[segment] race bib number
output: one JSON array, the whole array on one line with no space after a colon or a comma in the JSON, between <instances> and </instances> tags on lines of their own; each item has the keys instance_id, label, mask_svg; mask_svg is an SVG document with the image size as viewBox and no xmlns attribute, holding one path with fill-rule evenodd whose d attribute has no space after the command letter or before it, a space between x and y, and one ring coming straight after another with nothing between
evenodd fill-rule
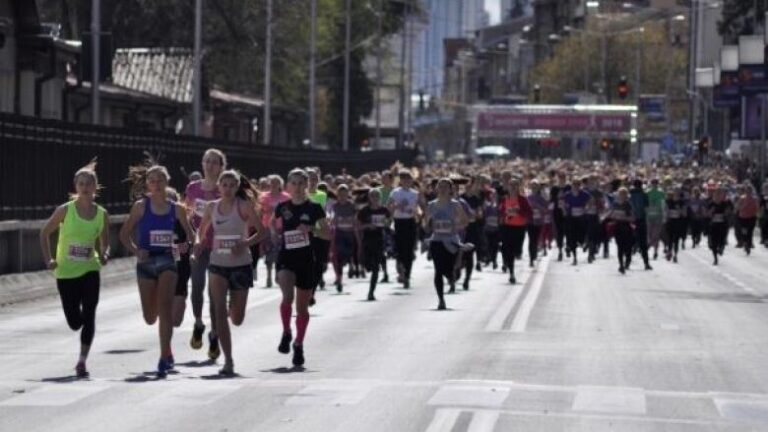
<instances>
[{"instance_id":1,"label":"race bib number","mask_svg":"<svg viewBox=\"0 0 768 432\"><path fill-rule=\"evenodd\" d=\"M670 218L679 218L680 216L680 211L678 210L670 210L669 215Z\"/></svg>"},{"instance_id":2,"label":"race bib number","mask_svg":"<svg viewBox=\"0 0 768 432\"><path fill-rule=\"evenodd\" d=\"M199 198L194 200L194 212L197 216L202 217L204 216L205 211L207 204L208 206L208 201Z\"/></svg>"},{"instance_id":3,"label":"race bib number","mask_svg":"<svg viewBox=\"0 0 768 432\"><path fill-rule=\"evenodd\" d=\"M498 225L498 217L496 216L488 216L486 219L486 224L489 226L493 227L497 227Z\"/></svg>"},{"instance_id":4,"label":"race bib number","mask_svg":"<svg viewBox=\"0 0 768 432\"><path fill-rule=\"evenodd\" d=\"M354 226L354 224L352 218L346 217L339 217L337 220L337 228L343 230L351 230Z\"/></svg>"},{"instance_id":5,"label":"race bib number","mask_svg":"<svg viewBox=\"0 0 768 432\"><path fill-rule=\"evenodd\" d=\"M386 216L384 215L379 214L377 215L372 215L371 218L371 224L376 227L385 227L386 223Z\"/></svg>"},{"instance_id":6,"label":"race bib number","mask_svg":"<svg viewBox=\"0 0 768 432\"><path fill-rule=\"evenodd\" d=\"M214 247L217 253L220 254L227 255L232 254L232 250L237 244L241 239L241 235L218 235L214 237Z\"/></svg>"},{"instance_id":7,"label":"race bib number","mask_svg":"<svg viewBox=\"0 0 768 432\"><path fill-rule=\"evenodd\" d=\"M434 229L435 233L440 234L453 234L453 222L448 220L434 220Z\"/></svg>"},{"instance_id":8,"label":"race bib number","mask_svg":"<svg viewBox=\"0 0 768 432\"><path fill-rule=\"evenodd\" d=\"M571 215L574 217L580 217L584 215L584 208L582 207L573 207L571 210Z\"/></svg>"},{"instance_id":9,"label":"race bib number","mask_svg":"<svg viewBox=\"0 0 768 432\"><path fill-rule=\"evenodd\" d=\"M81 262L86 262L91 260L93 256L94 250L93 246L91 246L80 244L70 244L68 250L68 258L70 261Z\"/></svg>"},{"instance_id":10,"label":"race bib number","mask_svg":"<svg viewBox=\"0 0 768 432\"><path fill-rule=\"evenodd\" d=\"M511 208L507 208L505 214L509 217L513 217L517 215L518 211L518 209L514 207L509 207Z\"/></svg>"},{"instance_id":11,"label":"race bib number","mask_svg":"<svg viewBox=\"0 0 768 432\"><path fill-rule=\"evenodd\" d=\"M310 241L308 233L303 232L298 230L293 230L291 231L287 231L282 235L284 235L285 247L288 250L292 250L307 247L310 245Z\"/></svg>"},{"instance_id":12,"label":"race bib number","mask_svg":"<svg viewBox=\"0 0 768 432\"><path fill-rule=\"evenodd\" d=\"M150 245L151 247L168 248L172 248L174 235L173 231L167 230L151 230L149 234Z\"/></svg>"},{"instance_id":13,"label":"race bib number","mask_svg":"<svg viewBox=\"0 0 768 432\"><path fill-rule=\"evenodd\" d=\"M725 219L724 215L720 214L716 214L712 216L712 222L719 223L721 223L725 221Z\"/></svg>"}]
</instances>

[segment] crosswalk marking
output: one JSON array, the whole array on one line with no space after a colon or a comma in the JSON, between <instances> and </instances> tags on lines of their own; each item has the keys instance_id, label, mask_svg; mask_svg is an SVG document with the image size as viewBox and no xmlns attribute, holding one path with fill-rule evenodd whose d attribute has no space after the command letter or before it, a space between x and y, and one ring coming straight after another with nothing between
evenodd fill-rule
<instances>
[{"instance_id":1,"label":"crosswalk marking","mask_svg":"<svg viewBox=\"0 0 768 432\"><path fill-rule=\"evenodd\" d=\"M67 384L57 384L45 385L30 391L23 393L0 402L0 406L65 406L79 401L96 394L111 387L108 385L93 383L83 384L77 384L69 383Z\"/></svg>"},{"instance_id":2,"label":"crosswalk marking","mask_svg":"<svg viewBox=\"0 0 768 432\"><path fill-rule=\"evenodd\" d=\"M768 399L734 399L715 397L712 399L721 417L725 419L734 420L742 422L768 424Z\"/></svg>"},{"instance_id":3,"label":"crosswalk marking","mask_svg":"<svg viewBox=\"0 0 768 432\"><path fill-rule=\"evenodd\" d=\"M479 410L477 411L473 411L473 416L468 428L467 432L493 432L495 428L501 413L499 411Z\"/></svg>"},{"instance_id":4,"label":"crosswalk marking","mask_svg":"<svg viewBox=\"0 0 768 432\"><path fill-rule=\"evenodd\" d=\"M243 386L232 382L227 382L211 381L209 380L196 382L190 381L173 383L173 387L167 391L159 392L153 397L146 399L145 402L152 405L205 405L213 403L240 390Z\"/></svg>"},{"instance_id":5,"label":"crosswalk marking","mask_svg":"<svg viewBox=\"0 0 768 432\"><path fill-rule=\"evenodd\" d=\"M448 409L442 408L436 410L434 417L425 432L451 432L459 417L462 411L458 409Z\"/></svg>"},{"instance_id":6,"label":"crosswalk marking","mask_svg":"<svg viewBox=\"0 0 768 432\"><path fill-rule=\"evenodd\" d=\"M636 414L644 415L646 412L646 396L643 389L637 388L597 387L580 387L577 393L571 410L578 412L594 412L613 413Z\"/></svg>"},{"instance_id":7,"label":"crosswalk marking","mask_svg":"<svg viewBox=\"0 0 768 432\"><path fill-rule=\"evenodd\" d=\"M432 397L429 401L428 405L470 406L489 407L500 407L507 398L510 392L510 387L493 386L449 385L441 387Z\"/></svg>"},{"instance_id":8,"label":"crosswalk marking","mask_svg":"<svg viewBox=\"0 0 768 432\"><path fill-rule=\"evenodd\" d=\"M374 384L369 382L333 382L323 383L311 384L303 388L285 401L285 405L352 405L357 404L365 398L373 388Z\"/></svg>"}]
</instances>

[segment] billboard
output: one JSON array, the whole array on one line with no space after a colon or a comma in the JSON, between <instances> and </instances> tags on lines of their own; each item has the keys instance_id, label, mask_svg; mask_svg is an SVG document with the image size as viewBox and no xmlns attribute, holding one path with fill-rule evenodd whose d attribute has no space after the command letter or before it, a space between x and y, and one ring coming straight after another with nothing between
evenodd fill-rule
<instances>
[{"instance_id":1,"label":"billboard","mask_svg":"<svg viewBox=\"0 0 768 432\"><path fill-rule=\"evenodd\" d=\"M629 113L613 114L567 113L545 114L536 113L482 112L478 114L477 128L479 136L502 136L522 131L546 130L556 132L580 132L629 133L631 128L631 118Z\"/></svg>"},{"instance_id":2,"label":"billboard","mask_svg":"<svg viewBox=\"0 0 768 432\"><path fill-rule=\"evenodd\" d=\"M741 122L740 139L761 139L762 129L761 116L763 122L768 121L768 116L766 113L762 113L762 99L763 95L757 94L753 95L745 95L742 99Z\"/></svg>"}]
</instances>

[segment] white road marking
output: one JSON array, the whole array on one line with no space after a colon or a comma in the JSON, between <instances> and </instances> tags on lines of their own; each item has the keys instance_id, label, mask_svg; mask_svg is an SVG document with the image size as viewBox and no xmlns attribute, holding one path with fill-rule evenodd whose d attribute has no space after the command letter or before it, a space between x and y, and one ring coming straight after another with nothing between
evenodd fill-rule
<instances>
[{"instance_id":1,"label":"white road marking","mask_svg":"<svg viewBox=\"0 0 768 432\"><path fill-rule=\"evenodd\" d=\"M0 406L64 406L69 405L96 394L109 388L109 385L97 384L54 384L46 385L0 402Z\"/></svg>"},{"instance_id":2,"label":"white road marking","mask_svg":"<svg viewBox=\"0 0 768 432\"><path fill-rule=\"evenodd\" d=\"M768 424L768 400L742 399L731 399L714 397L713 401L721 417L731 420L753 423Z\"/></svg>"},{"instance_id":3,"label":"white road marking","mask_svg":"<svg viewBox=\"0 0 768 432\"><path fill-rule=\"evenodd\" d=\"M507 398L510 392L510 387L494 386L449 385L440 387L428 402L428 405L463 406L471 406L488 407L492 408L501 406Z\"/></svg>"},{"instance_id":4,"label":"white road marking","mask_svg":"<svg viewBox=\"0 0 768 432\"><path fill-rule=\"evenodd\" d=\"M676 331L680 330L680 329L679 325L671 323L663 323L659 325L662 330L674 331Z\"/></svg>"},{"instance_id":5,"label":"white road marking","mask_svg":"<svg viewBox=\"0 0 768 432\"><path fill-rule=\"evenodd\" d=\"M711 263L694 253L688 254L703 264L711 268L714 272L719 274L735 286L750 294L754 296L761 296L760 292L749 286L747 284L723 270L718 267L712 266Z\"/></svg>"},{"instance_id":6,"label":"white road marking","mask_svg":"<svg viewBox=\"0 0 768 432\"><path fill-rule=\"evenodd\" d=\"M456 423L462 411L458 409L449 409L441 408L436 410L434 417L425 432L450 432Z\"/></svg>"},{"instance_id":7,"label":"white road marking","mask_svg":"<svg viewBox=\"0 0 768 432\"><path fill-rule=\"evenodd\" d=\"M156 395L145 400L144 403L155 405L205 405L213 403L241 389L242 385L231 382L204 380L195 380L197 381L174 382L172 388L168 391L157 393Z\"/></svg>"},{"instance_id":8,"label":"white road marking","mask_svg":"<svg viewBox=\"0 0 768 432\"><path fill-rule=\"evenodd\" d=\"M535 411L527 411L501 410L500 414L520 417L553 418L560 418L580 420L590 419L593 420L605 420L614 423L619 422L636 423L653 423L683 425L711 426L716 425L727 425L729 424L721 420L693 419L681 419L658 417L602 414L589 414L566 412L557 412L549 411L545 412ZM620 429L610 429L613 430L622 430ZM618 426L614 424L614 428Z\"/></svg>"},{"instance_id":9,"label":"white road marking","mask_svg":"<svg viewBox=\"0 0 768 432\"><path fill-rule=\"evenodd\" d=\"M355 382L336 381L334 382L324 382L308 385L292 396L285 401L285 405L355 405L364 399L370 392L375 384L369 381Z\"/></svg>"},{"instance_id":10,"label":"white road marking","mask_svg":"<svg viewBox=\"0 0 768 432\"><path fill-rule=\"evenodd\" d=\"M511 325L511 331L517 333L521 333L525 332L530 316L541 291L550 260L549 256L542 259L539 265L535 270L532 276L531 286L518 311Z\"/></svg>"},{"instance_id":11,"label":"white road marking","mask_svg":"<svg viewBox=\"0 0 768 432\"><path fill-rule=\"evenodd\" d=\"M578 412L593 412L614 413L635 414L644 415L646 412L646 397L643 389L637 388L603 387L586 387L579 387L579 388L571 410Z\"/></svg>"},{"instance_id":12,"label":"white road marking","mask_svg":"<svg viewBox=\"0 0 768 432\"><path fill-rule=\"evenodd\" d=\"M500 411L481 410L473 411L472 419L466 432L493 432L500 415Z\"/></svg>"},{"instance_id":13,"label":"white road marking","mask_svg":"<svg viewBox=\"0 0 768 432\"><path fill-rule=\"evenodd\" d=\"M510 292L496 311L486 326L485 331L491 332L502 331L505 321L517 303L520 296L523 290L523 285L510 286Z\"/></svg>"}]
</instances>

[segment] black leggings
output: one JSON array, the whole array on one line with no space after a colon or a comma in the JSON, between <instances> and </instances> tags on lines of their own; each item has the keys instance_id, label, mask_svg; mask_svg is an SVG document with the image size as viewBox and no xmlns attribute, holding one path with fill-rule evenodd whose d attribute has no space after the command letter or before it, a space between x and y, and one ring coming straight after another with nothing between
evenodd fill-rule
<instances>
[{"instance_id":1,"label":"black leggings","mask_svg":"<svg viewBox=\"0 0 768 432\"><path fill-rule=\"evenodd\" d=\"M486 253L485 260L495 265L497 261L497 257L499 249L500 240L499 233L498 229L491 231L487 231L484 233L486 240Z\"/></svg>"},{"instance_id":2,"label":"black leggings","mask_svg":"<svg viewBox=\"0 0 768 432\"><path fill-rule=\"evenodd\" d=\"M454 285L454 270L456 261L457 253L452 253L446 248L442 242L438 241L434 241L430 243L430 253L432 257L435 269L434 282L436 292L440 301L443 301L444 291L444 283L443 278L447 278L450 284Z\"/></svg>"},{"instance_id":3,"label":"black leggings","mask_svg":"<svg viewBox=\"0 0 768 432\"><path fill-rule=\"evenodd\" d=\"M502 256L504 264L507 268L511 276L514 276L514 262L517 257L522 255L522 249L526 233L526 226L502 226L501 228Z\"/></svg>"},{"instance_id":4,"label":"black leggings","mask_svg":"<svg viewBox=\"0 0 768 432\"><path fill-rule=\"evenodd\" d=\"M60 296L65 317L70 328L75 331L82 328L81 335L81 341L82 345L90 346L93 340L95 331L95 318L96 308L99 300L100 282L100 275L98 271L92 271L80 277L72 279L57 279L57 286Z\"/></svg>"},{"instance_id":5,"label":"black leggings","mask_svg":"<svg viewBox=\"0 0 768 432\"><path fill-rule=\"evenodd\" d=\"M536 261L538 254L538 247L541 229L540 225L529 224L527 228L528 238L528 248L529 258L531 262Z\"/></svg>"},{"instance_id":6,"label":"black leggings","mask_svg":"<svg viewBox=\"0 0 768 432\"><path fill-rule=\"evenodd\" d=\"M397 262L402 265L404 272L403 276L406 281L410 279L412 266L415 256L415 248L417 236L417 228L415 219L394 219L395 234L394 239Z\"/></svg>"},{"instance_id":7,"label":"black leggings","mask_svg":"<svg viewBox=\"0 0 768 432\"><path fill-rule=\"evenodd\" d=\"M625 267L630 264L633 245L635 240L631 226L627 223L618 223L616 227L615 238L618 254L617 252L620 267ZM647 264L647 259L645 258Z\"/></svg>"}]
</instances>

